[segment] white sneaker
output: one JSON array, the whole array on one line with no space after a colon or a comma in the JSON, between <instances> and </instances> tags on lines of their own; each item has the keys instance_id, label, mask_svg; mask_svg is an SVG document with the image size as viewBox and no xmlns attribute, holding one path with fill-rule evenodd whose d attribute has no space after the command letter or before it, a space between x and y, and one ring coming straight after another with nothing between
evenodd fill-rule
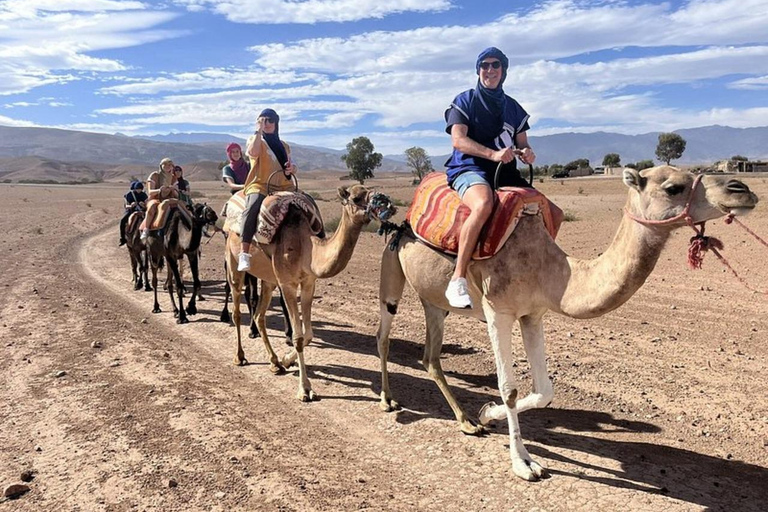
<instances>
[{"instance_id":1,"label":"white sneaker","mask_svg":"<svg viewBox=\"0 0 768 512\"><path fill-rule=\"evenodd\" d=\"M237 271L243 272L244 271L250 270L250 261L251 255L248 253L244 253L240 252L239 257Z\"/></svg>"},{"instance_id":2,"label":"white sneaker","mask_svg":"<svg viewBox=\"0 0 768 512\"><path fill-rule=\"evenodd\" d=\"M450 306L459 309L472 308L473 306L472 301L468 293L467 282L465 278L460 278L450 281L445 293L445 295L449 302Z\"/></svg>"},{"instance_id":3,"label":"white sneaker","mask_svg":"<svg viewBox=\"0 0 768 512\"><path fill-rule=\"evenodd\" d=\"M147 229L145 229L141 231L140 239L142 240L146 240L148 238L149 230Z\"/></svg>"}]
</instances>

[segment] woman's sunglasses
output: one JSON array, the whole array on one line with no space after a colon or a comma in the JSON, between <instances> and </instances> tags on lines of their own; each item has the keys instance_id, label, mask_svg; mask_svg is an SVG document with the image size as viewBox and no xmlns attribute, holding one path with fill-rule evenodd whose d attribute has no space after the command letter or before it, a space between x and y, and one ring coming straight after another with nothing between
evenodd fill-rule
<instances>
[{"instance_id":1,"label":"woman's sunglasses","mask_svg":"<svg viewBox=\"0 0 768 512\"><path fill-rule=\"evenodd\" d=\"M498 61L488 62L482 62L480 63L480 67L484 70L488 70L491 68L495 69L499 69L501 66L501 62L497 60Z\"/></svg>"}]
</instances>

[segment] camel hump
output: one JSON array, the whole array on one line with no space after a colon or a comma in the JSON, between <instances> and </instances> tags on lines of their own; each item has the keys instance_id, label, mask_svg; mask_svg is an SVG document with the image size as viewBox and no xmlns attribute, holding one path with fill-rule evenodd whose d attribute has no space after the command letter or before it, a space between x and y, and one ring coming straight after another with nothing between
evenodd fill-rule
<instances>
[{"instance_id":1,"label":"camel hump","mask_svg":"<svg viewBox=\"0 0 768 512\"><path fill-rule=\"evenodd\" d=\"M414 199L406 215L415 235L426 244L443 252L454 255L458 253L458 244L460 231L470 212L469 208L462 203L458 194L447 184L447 175L435 172L425 176L415 193ZM503 187L497 191L497 197L492 214L482 231L472 259L479 260L490 258L498 252L510 236L523 215L541 215L548 231L554 240L560 223L553 219L551 203L543 194L532 188Z\"/></svg>"},{"instance_id":2,"label":"camel hump","mask_svg":"<svg viewBox=\"0 0 768 512\"><path fill-rule=\"evenodd\" d=\"M295 192L279 192L269 196L265 199L261 207L255 239L260 243L266 244L271 243L275 235L286 218L292 205L299 210L305 217L313 234L317 236L323 229L323 221L318 207L314 200L308 195L300 191Z\"/></svg>"}]
</instances>

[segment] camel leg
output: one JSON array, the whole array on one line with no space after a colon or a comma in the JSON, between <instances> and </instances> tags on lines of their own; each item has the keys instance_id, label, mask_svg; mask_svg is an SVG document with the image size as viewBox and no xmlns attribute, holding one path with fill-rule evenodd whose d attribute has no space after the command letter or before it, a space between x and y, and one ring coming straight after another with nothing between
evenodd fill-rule
<instances>
[{"instance_id":1,"label":"camel leg","mask_svg":"<svg viewBox=\"0 0 768 512\"><path fill-rule=\"evenodd\" d=\"M201 283L199 279L199 267L198 252L188 255L189 266L193 281L193 291L186 310L188 315L193 315L197 314L196 301L198 298L199 292L201 288Z\"/></svg>"},{"instance_id":2,"label":"camel leg","mask_svg":"<svg viewBox=\"0 0 768 512\"><path fill-rule=\"evenodd\" d=\"M174 312L178 313L177 324L185 324L189 322L186 312L183 305L183 297L184 293L182 289L183 284L178 262L175 258L170 257L166 258L169 268L169 292L174 308ZM173 301L174 284L172 279L175 279L176 289L178 300L178 309L176 309L176 305Z\"/></svg>"},{"instance_id":3,"label":"camel leg","mask_svg":"<svg viewBox=\"0 0 768 512\"><path fill-rule=\"evenodd\" d=\"M152 287L151 287L148 273L149 269L149 251L145 247L140 253L139 259L140 265L140 271L143 276L144 280L144 291L152 291Z\"/></svg>"},{"instance_id":4,"label":"camel leg","mask_svg":"<svg viewBox=\"0 0 768 512\"><path fill-rule=\"evenodd\" d=\"M513 315L497 313L487 301L483 300L483 308L488 324L488 330L494 353L497 370L498 385L506 410L509 429L509 435L510 455L513 472L519 477L525 480L534 481L545 475L545 469L531 458L523 443L516 404L518 391L514 376L512 341L511 337L514 320Z\"/></svg>"},{"instance_id":5,"label":"camel leg","mask_svg":"<svg viewBox=\"0 0 768 512\"><path fill-rule=\"evenodd\" d=\"M486 432L484 427L471 419L465 412L460 404L453 394L445 378L440 361L444 331L444 323L446 312L422 300L426 319L426 339L423 359L422 363L443 394L454 414L462 432L468 435L481 435Z\"/></svg>"},{"instance_id":6,"label":"camel leg","mask_svg":"<svg viewBox=\"0 0 768 512\"><path fill-rule=\"evenodd\" d=\"M381 375L382 379L380 409L385 412L391 412L399 409L400 405L391 397L387 364L390 345L389 335L391 331L392 323L402 296L406 280L396 251L391 251L387 246L382 256L380 276L380 321L377 333L377 344L380 361Z\"/></svg>"},{"instance_id":7,"label":"camel leg","mask_svg":"<svg viewBox=\"0 0 768 512\"><path fill-rule=\"evenodd\" d=\"M290 346L294 343L292 342L293 330L291 324L289 320L288 312L282 292L280 289L280 302L281 310L283 314L284 324L285 343Z\"/></svg>"},{"instance_id":8,"label":"camel leg","mask_svg":"<svg viewBox=\"0 0 768 512\"><path fill-rule=\"evenodd\" d=\"M160 313L161 311L158 299L157 282L158 284L157 271L158 273L159 262L155 260L155 258L150 256L151 258L152 280L152 286L154 293L154 307L152 311L154 313Z\"/></svg>"},{"instance_id":9,"label":"camel leg","mask_svg":"<svg viewBox=\"0 0 768 512\"><path fill-rule=\"evenodd\" d=\"M234 361L234 365L241 366L248 363L245 357L242 345L241 330L241 318L240 305L242 285L245 273L236 271L237 263L233 258L227 247L226 261L227 277L228 284L231 290L233 310L232 314L236 330L237 344L236 355Z\"/></svg>"},{"instance_id":10,"label":"camel leg","mask_svg":"<svg viewBox=\"0 0 768 512\"><path fill-rule=\"evenodd\" d=\"M301 290L301 311L302 325L304 334L303 338L304 340L303 347L306 348L310 344L313 338L313 332L311 322L311 312L315 289L316 281L314 280L310 283L302 283ZM283 309L286 326L286 336L293 333L289 316L282 292L281 293L281 305ZM294 364L299 354L295 347L292 351L283 358L283 365L287 368ZM288 345L293 345L292 341Z\"/></svg>"},{"instance_id":11,"label":"camel leg","mask_svg":"<svg viewBox=\"0 0 768 512\"><path fill-rule=\"evenodd\" d=\"M311 310L314 297L315 287L316 281L312 280L311 284L307 283L302 283L301 290L301 311L302 325L304 334L303 339L304 339L303 348L307 347L313 339L313 332L311 324ZM298 357L298 352L295 347L282 360L284 367L288 368L294 364ZM284 316L287 327L286 332L293 332L289 319L290 317L281 291L281 305L284 311ZM290 345L294 345L291 341Z\"/></svg>"},{"instance_id":12,"label":"camel leg","mask_svg":"<svg viewBox=\"0 0 768 512\"><path fill-rule=\"evenodd\" d=\"M280 363L279 359L272 346L269 340L266 327L266 313L275 285L262 280L262 291L255 309L255 313L259 331L270 361L270 371L274 374L281 374L286 370Z\"/></svg>"},{"instance_id":13,"label":"camel leg","mask_svg":"<svg viewBox=\"0 0 768 512\"><path fill-rule=\"evenodd\" d=\"M143 284L141 280L141 275L139 272L139 263L137 259L136 255L130 247L129 249L129 254L131 262L132 277L132 281L134 285L134 290L140 290Z\"/></svg>"},{"instance_id":14,"label":"camel leg","mask_svg":"<svg viewBox=\"0 0 768 512\"><path fill-rule=\"evenodd\" d=\"M283 360L283 366L289 366L288 362L295 353L298 360L299 372L299 385L297 393L297 398L303 402L308 402L315 399L315 395L311 388L310 380L308 379L304 356L305 339L303 335L304 327L301 320L301 316L297 302L297 287L292 283L284 283L280 283L289 313L289 319L292 325L294 336L293 335L294 350L287 356ZM304 297L305 293L304 286L302 283L302 307L304 304Z\"/></svg>"},{"instance_id":15,"label":"camel leg","mask_svg":"<svg viewBox=\"0 0 768 512\"><path fill-rule=\"evenodd\" d=\"M258 279L250 274L246 274L245 279L245 294L250 316L250 323L249 338L255 338L259 337L259 331L257 325L255 312L259 301L258 284Z\"/></svg>"},{"instance_id":16,"label":"camel leg","mask_svg":"<svg viewBox=\"0 0 768 512\"><path fill-rule=\"evenodd\" d=\"M220 317L220 321L230 323L231 319L228 309L228 305L230 297L231 291L228 274L228 266L226 258L224 263L225 279L224 287L225 295L225 300L223 308Z\"/></svg>"},{"instance_id":17,"label":"camel leg","mask_svg":"<svg viewBox=\"0 0 768 512\"><path fill-rule=\"evenodd\" d=\"M554 395L552 384L547 372L544 335L542 318L526 316L520 319L521 332L526 353L531 369L533 384L533 390L528 396L517 401L518 413L535 408L543 408L548 406L552 400ZM481 423L486 424L492 420L502 420L506 418L506 407L491 402L483 406L479 414Z\"/></svg>"}]
</instances>

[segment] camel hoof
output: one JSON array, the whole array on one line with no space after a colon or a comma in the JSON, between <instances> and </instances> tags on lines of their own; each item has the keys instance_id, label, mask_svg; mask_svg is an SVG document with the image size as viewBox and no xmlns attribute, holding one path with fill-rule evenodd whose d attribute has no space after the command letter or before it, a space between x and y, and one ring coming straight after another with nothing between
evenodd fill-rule
<instances>
[{"instance_id":1,"label":"camel hoof","mask_svg":"<svg viewBox=\"0 0 768 512\"><path fill-rule=\"evenodd\" d=\"M384 412L393 412L401 409L399 403L393 400L382 399L379 404L380 409Z\"/></svg>"},{"instance_id":2,"label":"camel hoof","mask_svg":"<svg viewBox=\"0 0 768 512\"><path fill-rule=\"evenodd\" d=\"M287 346L294 346L292 338L292 335L286 335L285 342Z\"/></svg>"},{"instance_id":3,"label":"camel hoof","mask_svg":"<svg viewBox=\"0 0 768 512\"><path fill-rule=\"evenodd\" d=\"M296 365L296 360L290 361L292 360L288 360L287 355L281 362L282 366L286 369L288 369Z\"/></svg>"},{"instance_id":4,"label":"camel hoof","mask_svg":"<svg viewBox=\"0 0 768 512\"><path fill-rule=\"evenodd\" d=\"M231 318L229 313L227 309L223 310L220 316L220 321L228 323L231 322Z\"/></svg>"},{"instance_id":5,"label":"camel hoof","mask_svg":"<svg viewBox=\"0 0 768 512\"><path fill-rule=\"evenodd\" d=\"M200 301L204 301L206 300L202 295L198 295L198 296L197 300Z\"/></svg>"},{"instance_id":6,"label":"camel hoof","mask_svg":"<svg viewBox=\"0 0 768 512\"><path fill-rule=\"evenodd\" d=\"M186 313L189 315L195 315L197 314L197 310L196 306L192 305L191 305L186 308Z\"/></svg>"},{"instance_id":7,"label":"camel hoof","mask_svg":"<svg viewBox=\"0 0 768 512\"><path fill-rule=\"evenodd\" d=\"M534 482L532 481L537 481L548 476L546 469L534 461L532 460L527 460L519 459L514 461L513 460L512 468L515 475L524 480Z\"/></svg>"},{"instance_id":8,"label":"camel hoof","mask_svg":"<svg viewBox=\"0 0 768 512\"><path fill-rule=\"evenodd\" d=\"M460 429L463 434L473 436L483 436L487 434L487 430L483 425L479 424L475 424L474 422L468 420L461 423Z\"/></svg>"},{"instance_id":9,"label":"camel hoof","mask_svg":"<svg viewBox=\"0 0 768 512\"><path fill-rule=\"evenodd\" d=\"M134 286L134 290L136 291L140 290L143 286L144 285L140 282L137 282Z\"/></svg>"},{"instance_id":10,"label":"camel hoof","mask_svg":"<svg viewBox=\"0 0 768 512\"><path fill-rule=\"evenodd\" d=\"M259 335L258 331L251 330L248 335L249 338L254 339L259 337Z\"/></svg>"},{"instance_id":11,"label":"camel hoof","mask_svg":"<svg viewBox=\"0 0 768 512\"><path fill-rule=\"evenodd\" d=\"M236 366L243 366L248 365L248 361L247 360L244 356L237 355L234 359L233 364Z\"/></svg>"},{"instance_id":12,"label":"camel hoof","mask_svg":"<svg viewBox=\"0 0 768 512\"><path fill-rule=\"evenodd\" d=\"M189 319L184 316L185 317L179 317L176 322L178 324L185 324L189 323Z\"/></svg>"},{"instance_id":13,"label":"camel hoof","mask_svg":"<svg viewBox=\"0 0 768 512\"><path fill-rule=\"evenodd\" d=\"M297 398L302 402L306 403L311 402L316 400L316 396L314 391L310 390L300 390L297 394Z\"/></svg>"},{"instance_id":14,"label":"camel hoof","mask_svg":"<svg viewBox=\"0 0 768 512\"><path fill-rule=\"evenodd\" d=\"M146 287L145 285L144 291L147 292L153 291L153 288L151 286L147 285Z\"/></svg>"},{"instance_id":15,"label":"camel hoof","mask_svg":"<svg viewBox=\"0 0 768 512\"><path fill-rule=\"evenodd\" d=\"M493 419L490 414L491 409L496 406L495 402L491 401L483 405L480 410L478 415L478 419L481 425L488 425Z\"/></svg>"},{"instance_id":16,"label":"camel hoof","mask_svg":"<svg viewBox=\"0 0 768 512\"><path fill-rule=\"evenodd\" d=\"M152 313L157 314L157 313L161 313L162 312L160 308L159 307L155 307L152 311Z\"/></svg>"},{"instance_id":17,"label":"camel hoof","mask_svg":"<svg viewBox=\"0 0 768 512\"><path fill-rule=\"evenodd\" d=\"M270 363L270 372L274 375L281 375L285 373L286 371L284 367L278 364L276 364L272 363L271 365Z\"/></svg>"}]
</instances>

